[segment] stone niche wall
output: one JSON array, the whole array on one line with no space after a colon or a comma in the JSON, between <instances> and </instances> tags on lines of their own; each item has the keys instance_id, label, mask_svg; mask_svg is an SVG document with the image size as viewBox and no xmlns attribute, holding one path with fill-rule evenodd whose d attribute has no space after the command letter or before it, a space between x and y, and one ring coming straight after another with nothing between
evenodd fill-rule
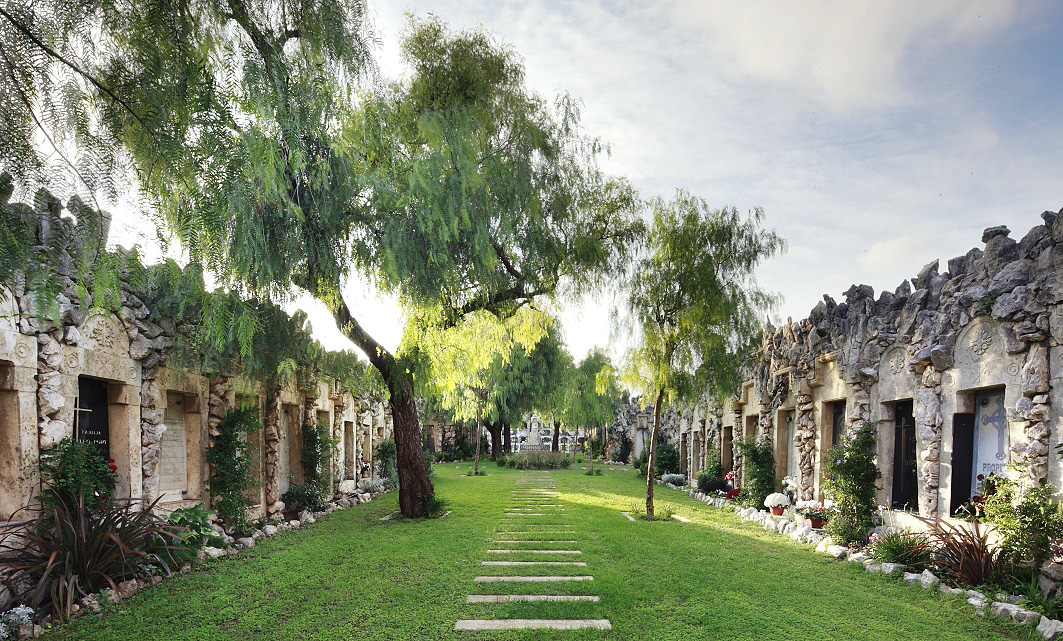
<instances>
[{"instance_id":1,"label":"stone niche wall","mask_svg":"<svg viewBox=\"0 0 1063 641\"><path fill-rule=\"evenodd\" d=\"M847 427L868 421L879 428L878 463L883 473L881 502L889 502L892 490L897 406L911 401L914 424L919 512L926 514L951 514L956 416L974 413L974 398L983 391L1003 389L1007 426L1000 436L1007 441L1008 459L1020 463L1024 482L1062 484L1060 465L1054 452L1062 420L1050 408L1060 403L1060 366L1052 366L1063 342L1063 217L1045 211L1042 222L1016 241L1005 226L985 229L983 245L948 261L946 270L935 260L893 290L876 293L869 285L853 285L839 302L826 295L807 318L768 328L763 337L761 360L751 372L742 396L709 411L723 417L721 428L737 438L755 424L764 437L778 439L780 431L765 428L764 421L778 418L778 409L793 408L796 413L795 439L800 455L802 498L822 498L822 453L829 447L833 402L845 401ZM788 378L785 390L778 382Z\"/></svg>"},{"instance_id":2,"label":"stone niche wall","mask_svg":"<svg viewBox=\"0 0 1063 641\"><path fill-rule=\"evenodd\" d=\"M39 312L35 293L21 283L10 291L0 288L0 522L11 518L20 508L29 505L39 490L38 458L64 438L74 436L81 383L86 382L105 392L104 407L108 421L109 456L117 461L118 496L154 500L162 495L169 507L184 501L209 501L205 450L217 433L217 427L242 393L263 407L264 428L260 445L264 511L277 518L284 505L279 504L280 444L285 441L297 466L301 422L308 411L326 415L342 427L341 419L362 424L366 444L391 435L391 414L378 400L356 399L327 381L301 391L220 375L210 378L166 364L175 336L186 328L151 311L135 288L122 281L120 305L114 313L91 311L91 299L82 300L71 270L80 252L105 244L109 216L89 210L75 200L66 207L45 192L40 192L33 206L8 204L4 193L0 206L20 217L42 245L59 239L59 290L54 317L45 319ZM75 211L98 219L102 227L89 237L83 224L66 213ZM297 419L288 426L291 433L280 433L280 410L295 407Z\"/></svg>"}]
</instances>

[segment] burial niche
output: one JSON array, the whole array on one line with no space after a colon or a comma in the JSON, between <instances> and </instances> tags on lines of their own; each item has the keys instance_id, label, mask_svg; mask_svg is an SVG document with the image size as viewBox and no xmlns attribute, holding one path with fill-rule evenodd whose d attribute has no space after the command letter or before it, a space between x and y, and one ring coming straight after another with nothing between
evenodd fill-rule
<instances>
[{"instance_id":1,"label":"burial niche","mask_svg":"<svg viewBox=\"0 0 1063 641\"><path fill-rule=\"evenodd\" d=\"M953 416L952 497L951 508L953 512L979 490L982 479L994 473L1003 473L1009 461L1009 444L1008 423L1004 406L1005 387L977 391L974 395L974 413L958 413Z\"/></svg>"},{"instance_id":2,"label":"burial niche","mask_svg":"<svg viewBox=\"0 0 1063 641\"><path fill-rule=\"evenodd\" d=\"M83 376L78 376L78 396L75 403L74 426L74 437L76 441L92 444L96 447L98 454L105 459L113 458L110 451L110 423L108 413L108 385L106 381Z\"/></svg>"},{"instance_id":3,"label":"burial niche","mask_svg":"<svg viewBox=\"0 0 1063 641\"><path fill-rule=\"evenodd\" d=\"M893 459L893 476L891 508L901 510L918 510L918 500L916 442L912 399L896 402L894 409L894 427L895 433Z\"/></svg>"}]
</instances>

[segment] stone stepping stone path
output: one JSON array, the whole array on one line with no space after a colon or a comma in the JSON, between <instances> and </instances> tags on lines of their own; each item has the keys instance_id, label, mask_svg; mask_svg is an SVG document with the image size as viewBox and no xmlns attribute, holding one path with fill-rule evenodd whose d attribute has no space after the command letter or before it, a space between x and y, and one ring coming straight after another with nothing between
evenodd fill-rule
<instances>
[{"instance_id":1,"label":"stone stepping stone path","mask_svg":"<svg viewBox=\"0 0 1063 641\"><path fill-rule=\"evenodd\" d=\"M486 550L485 554L561 555L562 559L584 554L573 546L579 541L570 523L554 522L544 523L541 518L525 519L518 517L545 517L557 520L565 516L564 505L557 502L556 488L548 474L519 478L511 495L512 505L506 507L495 538L491 539L491 543L507 545ZM515 619L463 619L456 622L454 631L535 629L566 630L593 629L607 630L613 629L608 619ZM466 603L498 604L520 602L600 602L599 596L587 594L571 595L493 594L489 595L468 595ZM589 582L594 580L593 575L490 575L474 577L477 583L544 583ZM526 567L587 566L586 561L552 560L481 560L480 566ZM565 544L564 549L552 549L546 546Z\"/></svg>"}]
</instances>

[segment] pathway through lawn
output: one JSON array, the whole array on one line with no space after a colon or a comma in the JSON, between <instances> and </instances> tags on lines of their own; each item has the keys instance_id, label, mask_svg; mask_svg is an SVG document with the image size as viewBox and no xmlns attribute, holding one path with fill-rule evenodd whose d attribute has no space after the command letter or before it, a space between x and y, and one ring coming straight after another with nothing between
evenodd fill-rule
<instances>
[{"instance_id":1,"label":"pathway through lawn","mask_svg":"<svg viewBox=\"0 0 1063 641\"><path fill-rule=\"evenodd\" d=\"M692 500L680 491L658 487L657 501L691 521L628 521L621 513L644 499L645 483L630 468L605 466L603 476L584 476L581 469L534 472L488 466L489 476L464 476L470 465L436 464L434 484L453 512L442 520L379 519L398 508L395 494L334 514L313 525L280 534L239 555L212 561L113 606L101 620L88 616L45 636L50 639L195 641L210 640L520 640L716 640L835 639L871 641L1035 639L1036 631L997 621L979 619L962 599L904 584L897 578L867 573L859 564L841 562ZM505 629L473 629L489 625Z\"/></svg>"}]
</instances>

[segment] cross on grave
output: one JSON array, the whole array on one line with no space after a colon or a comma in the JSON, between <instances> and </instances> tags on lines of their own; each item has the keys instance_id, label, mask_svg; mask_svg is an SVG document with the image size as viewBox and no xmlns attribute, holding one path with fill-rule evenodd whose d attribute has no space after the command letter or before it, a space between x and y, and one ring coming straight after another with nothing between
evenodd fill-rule
<instances>
[{"instance_id":1,"label":"cross on grave","mask_svg":"<svg viewBox=\"0 0 1063 641\"><path fill-rule=\"evenodd\" d=\"M74 439L75 441L79 440L79 428L81 413L92 413L93 410L81 407L80 404L80 397L75 397L74 416Z\"/></svg>"},{"instance_id":2,"label":"cross on grave","mask_svg":"<svg viewBox=\"0 0 1063 641\"><path fill-rule=\"evenodd\" d=\"M996 397L996 410L991 414L982 413L980 422L984 425L991 425L997 429L998 433L998 451L995 457L999 460L1004 460L1005 456L1005 431L1007 424L1004 408L1004 397L1001 395Z\"/></svg>"}]
</instances>

